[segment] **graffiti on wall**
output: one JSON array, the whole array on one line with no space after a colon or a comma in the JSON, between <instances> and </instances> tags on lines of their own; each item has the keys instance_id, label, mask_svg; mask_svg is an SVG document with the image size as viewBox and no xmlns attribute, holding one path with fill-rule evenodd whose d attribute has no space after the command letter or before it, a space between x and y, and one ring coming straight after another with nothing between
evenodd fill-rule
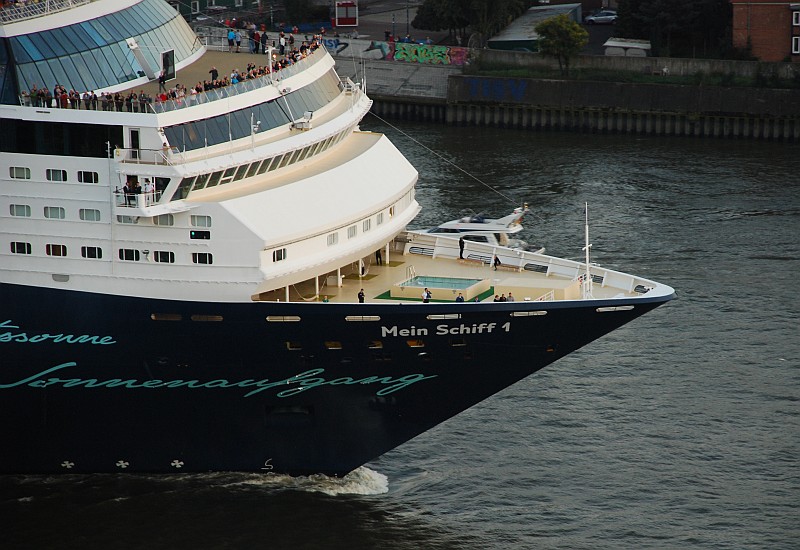
<instances>
[{"instance_id":1,"label":"graffiti on wall","mask_svg":"<svg viewBox=\"0 0 800 550\"><path fill-rule=\"evenodd\" d=\"M455 65L464 65L467 57L468 49L454 47L424 44L404 43L395 43L395 51L394 60L430 64Z\"/></svg>"},{"instance_id":2,"label":"graffiti on wall","mask_svg":"<svg viewBox=\"0 0 800 550\"><path fill-rule=\"evenodd\" d=\"M367 41L351 40L347 42L342 41L338 38L327 38L322 40L326 49L334 55L342 53L345 49L350 48L347 53L367 59L376 59L392 61L399 61L423 64L433 64L457 66L464 66L467 62L469 49L465 48L425 44L378 41Z\"/></svg>"},{"instance_id":3,"label":"graffiti on wall","mask_svg":"<svg viewBox=\"0 0 800 550\"><path fill-rule=\"evenodd\" d=\"M345 42L341 42L338 38L325 38L321 41L326 50L332 54L332 55L336 55L340 53L348 47L349 43Z\"/></svg>"}]
</instances>

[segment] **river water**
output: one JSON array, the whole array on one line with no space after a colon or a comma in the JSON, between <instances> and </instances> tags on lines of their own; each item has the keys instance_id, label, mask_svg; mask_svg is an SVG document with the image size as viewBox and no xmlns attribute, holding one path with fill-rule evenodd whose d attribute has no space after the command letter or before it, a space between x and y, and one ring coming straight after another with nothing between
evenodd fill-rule
<instances>
[{"instance_id":1,"label":"river water","mask_svg":"<svg viewBox=\"0 0 800 550\"><path fill-rule=\"evenodd\" d=\"M552 133L383 122L368 116L362 128L386 132L421 172L417 197L424 209L417 223L426 227L470 209L499 217L524 200L532 206L523 237L559 256L582 257L584 203L589 202L593 261L667 283L677 289L678 299L575 353L340 480L231 474L153 477L140 476L0 477L0 509L4 548L290 548L294 549L627 548L797 548L800 538L800 300L795 282L800 269L800 146L791 144Z\"/></svg>"}]
</instances>

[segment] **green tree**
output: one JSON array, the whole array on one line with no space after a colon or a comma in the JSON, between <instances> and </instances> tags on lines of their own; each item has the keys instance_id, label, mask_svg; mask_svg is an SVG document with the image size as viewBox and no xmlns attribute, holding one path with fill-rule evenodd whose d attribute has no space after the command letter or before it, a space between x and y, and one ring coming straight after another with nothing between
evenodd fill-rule
<instances>
[{"instance_id":1,"label":"green tree","mask_svg":"<svg viewBox=\"0 0 800 550\"><path fill-rule=\"evenodd\" d=\"M577 55L588 42L589 35L585 29L566 15L562 14L545 20L536 25L535 31L538 36L537 46L541 54L557 58L562 76L568 77L571 58Z\"/></svg>"},{"instance_id":2,"label":"green tree","mask_svg":"<svg viewBox=\"0 0 800 550\"><path fill-rule=\"evenodd\" d=\"M523 1L519 0L470 0L467 6L467 12L472 30L480 34L487 39L506 27L517 17L521 15L525 9L525 5Z\"/></svg>"},{"instance_id":3,"label":"green tree","mask_svg":"<svg viewBox=\"0 0 800 550\"><path fill-rule=\"evenodd\" d=\"M505 27L515 18L522 14L526 7L526 2L518 0L425 0L418 9L416 16L411 25L416 29L436 31L445 29L449 30L451 35L458 34L464 37L468 28L482 36L486 39Z\"/></svg>"},{"instance_id":4,"label":"green tree","mask_svg":"<svg viewBox=\"0 0 800 550\"><path fill-rule=\"evenodd\" d=\"M417 14L411 24L416 29L433 31L448 30L451 36L455 34L461 34L463 37L464 31L470 22L463 8L463 3L458 0L427 0L417 9Z\"/></svg>"}]
</instances>

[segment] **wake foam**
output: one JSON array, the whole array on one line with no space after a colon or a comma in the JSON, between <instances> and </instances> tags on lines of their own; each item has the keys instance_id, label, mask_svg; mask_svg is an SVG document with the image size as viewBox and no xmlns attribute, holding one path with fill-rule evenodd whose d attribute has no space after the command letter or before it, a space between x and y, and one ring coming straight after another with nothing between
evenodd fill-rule
<instances>
[{"instance_id":1,"label":"wake foam","mask_svg":"<svg viewBox=\"0 0 800 550\"><path fill-rule=\"evenodd\" d=\"M384 494L388 492L388 477L363 465L341 478L328 476L320 474L294 477L288 475L270 474L249 478L241 483L248 485L254 485L278 489L291 489L312 492L319 492L332 496L353 494L354 495L373 495Z\"/></svg>"}]
</instances>

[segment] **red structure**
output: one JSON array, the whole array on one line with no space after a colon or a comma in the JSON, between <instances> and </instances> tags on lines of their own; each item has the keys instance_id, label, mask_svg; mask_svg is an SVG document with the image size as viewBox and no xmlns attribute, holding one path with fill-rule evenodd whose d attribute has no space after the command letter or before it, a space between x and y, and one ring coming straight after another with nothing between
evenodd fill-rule
<instances>
[{"instance_id":1,"label":"red structure","mask_svg":"<svg viewBox=\"0 0 800 550\"><path fill-rule=\"evenodd\" d=\"M777 62L787 61L800 62L800 2L796 0L731 0L733 12L733 46L742 49L750 47L753 55L762 61Z\"/></svg>"},{"instance_id":2,"label":"red structure","mask_svg":"<svg viewBox=\"0 0 800 550\"><path fill-rule=\"evenodd\" d=\"M335 8L333 26L336 27L358 27L358 5L356 1L347 0L345 1L336 1L334 5L334 10Z\"/></svg>"}]
</instances>

